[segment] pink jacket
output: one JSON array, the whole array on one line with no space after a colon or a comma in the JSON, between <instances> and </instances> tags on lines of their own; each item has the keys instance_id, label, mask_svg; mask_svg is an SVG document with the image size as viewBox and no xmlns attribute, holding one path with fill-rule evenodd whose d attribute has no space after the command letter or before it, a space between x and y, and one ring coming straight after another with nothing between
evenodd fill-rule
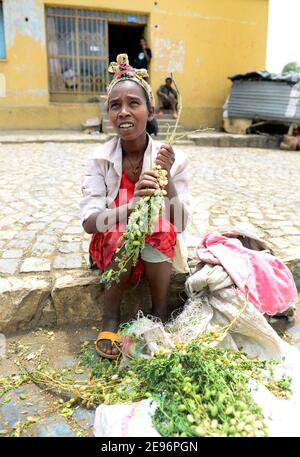
<instances>
[{"instance_id":1,"label":"pink jacket","mask_svg":"<svg viewBox=\"0 0 300 457\"><path fill-rule=\"evenodd\" d=\"M282 312L297 302L297 291L292 274L288 268L278 259L272 255L262 251L256 251L245 248L238 239L230 238L215 234L207 234L203 238L197 250L198 257L201 261L211 264L221 264L241 292L245 294L248 288L248 298L258 310L271 315Z\"/></svg>"}]
</instances>

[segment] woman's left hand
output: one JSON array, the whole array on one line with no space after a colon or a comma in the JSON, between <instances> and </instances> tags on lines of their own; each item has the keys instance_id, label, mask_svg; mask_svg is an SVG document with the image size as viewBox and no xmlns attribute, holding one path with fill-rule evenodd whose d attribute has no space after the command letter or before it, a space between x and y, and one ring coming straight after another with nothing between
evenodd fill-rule
<instances>
[{"instance_id":1,"label":"woman's left hand","mask_svg":"<svg viewBox=\"0 0 300 457\"><path fill-rule=\"evenodd\" d=\"M170 145L164 144L163 144L159 150L155 162L156 165L159 165L168 172L168 177L170 177L170 171L172 166L175 161L175 154L172 147Z\"/></svg>"}]
</instances>

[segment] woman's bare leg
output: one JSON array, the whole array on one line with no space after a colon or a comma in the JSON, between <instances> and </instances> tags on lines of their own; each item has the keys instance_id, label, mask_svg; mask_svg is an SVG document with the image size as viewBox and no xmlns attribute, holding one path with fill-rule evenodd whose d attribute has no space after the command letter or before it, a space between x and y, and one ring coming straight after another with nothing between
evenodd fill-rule
<instances>
[{"instance_id":1,"label":"woman's bare leg","mask_svg":"<svg viewBox=\"0 0 300 457\"><path fill-rule=\"evenodd\" d=\"M131 273L132 266L127 266L127 272L123 273L120 277L120 283L114 283L109 289L105 288L104 301L104 313L102 323L102 327L103 331L116 332L120 323L120 308L123 294L126 283L127 283ZM109 340L103 340L98 342L98 346L101 351L110 354L117 354L119 350L115 347L111 347L113 346ZM114 262L107 267L116 269L118 268Z\"/></svg>"},{"instance_id":2,"label":"woman's bare leg","mask_svg":"<svg viewBox=\"0 0 300 457\"><path fill-rule=\"evenodd\" d=\"M168 299L170 282L171 274L172 264L168 262L164 262L154 263L144 261L145 270L145 274L147 279L149 283L152 301L152 314L160 318L163 322L167 320L169 316L169 308Z\"/></svg>"}]
</instances>

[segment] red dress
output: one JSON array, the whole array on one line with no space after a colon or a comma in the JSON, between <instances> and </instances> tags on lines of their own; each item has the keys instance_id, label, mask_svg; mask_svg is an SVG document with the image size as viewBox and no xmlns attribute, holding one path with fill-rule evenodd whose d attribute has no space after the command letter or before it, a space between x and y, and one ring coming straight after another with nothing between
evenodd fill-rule
<instances>
[{"instance_id":1,"label":"red dress","mask_svg":"<svg viewBox=\"0 0 300 457\"><path fill-rule=\"evenodd\" d=\"M112 261L115 251L120 246L119 239L126 228L124 224L116 224L106 231L97 233L92 236L89 248L90 256L101 270L105 270ZM168 257L173 260L174 253L177 235L173 224L162 218L158 219L155 230L151 235L147 235L145 239L146 243L157 249ZM123 169L119 192L113 203L110 207L117 207L126 204L133 198L135 185L125 173ZM131 274L130 282L137 282L143 274L144 270L143 262L139 259Z\"/></svg>"}]
</instances>

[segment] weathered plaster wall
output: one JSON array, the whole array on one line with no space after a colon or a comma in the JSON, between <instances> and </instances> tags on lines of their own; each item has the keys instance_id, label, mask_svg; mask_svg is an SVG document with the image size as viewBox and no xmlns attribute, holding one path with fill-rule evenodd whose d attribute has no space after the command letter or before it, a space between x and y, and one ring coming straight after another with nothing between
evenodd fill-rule
<instances>
[{"instance_id":1,"label":"weathered plaster wall","mask_svg":"<svg viewBox=\"0 0 300 457\"><path fill-rule=\"evenodd\" d=\"M52 3L57 6L104 9L149 14L147 38L153 53L151 69L151 81L154 91L172 71L181 91L184 104L182 122L186 127L194 129L204 126L219 126L221 118L221 109L231 85L227 78L230 74L265 68L268 7L268 0L183 0L176 2L169 0L126 0L113 0L56 0ZM6 82L6 97L0 96L0 106L44 106L48 104L47 47L45 41L45 29L44 4L52 4L43 0L4 0L4 7L6 41L7 43L7 61L0 63L0 73L4 74Z\"/></svg>"},{"instance_id":2,"label":"weathered plaster wall","mask_svg":"<svg viewBox=\"0 0 300 457\"><path fill-rule=\"evenodd\" d=\"M43 2L39 0L5 0L3 5L5 38L6 44L7 58L6 62L0 62L0 73L4 74L6 82L6 97L0 98L0 106L9 105L27 106L30 105L44 105L48 103L48 86L47 63L44 10Z\"/></svg>"}]
</instances>

